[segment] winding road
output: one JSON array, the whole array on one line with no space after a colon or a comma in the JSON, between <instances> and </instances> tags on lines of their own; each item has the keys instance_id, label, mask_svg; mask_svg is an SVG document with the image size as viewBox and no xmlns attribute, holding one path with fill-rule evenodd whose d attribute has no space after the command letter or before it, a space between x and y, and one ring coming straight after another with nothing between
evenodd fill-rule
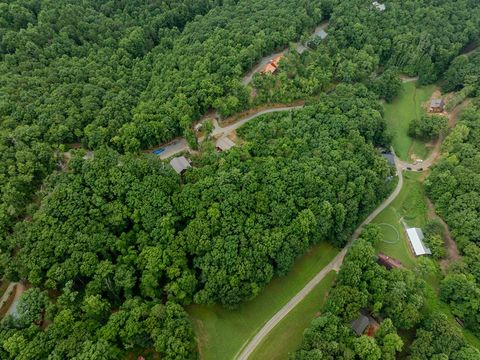
<instances>
[{"instance_id":1,"label":"winding road","mask_svg":"<svg viewBox=\"0 0 480 360\"><path fill-rule=\"evenodd\" d=\"M270 108L259 111L251 115L247 116L232 124L225 127L221 127L215 119L213 123L215 127L211 135L212 136L226 136L243 125L249 121L254 119L260 116L271 113L288 111L303 108L303 105L296 105L292 106L287 106L275 108ZM161 159L166 159L178 153L189 150L189 148L185 138L181 138L174 141L168 145L163 147L165 150L159 155ZM202 137L198 139L199 143L203 142L206 138Z\"/></svg>"},{"instance_id":2,"label":"winding road","mask_svg":"<svg viewBox=\"0 0 480 360\"><path fill-rule=\"evenodd\" d=\"M270 319L241 351L235 358L237 360L247 360L256 348L275 326L294 308L320 283L329 272L333 270L338 272L343 262L345 255L352 244L359 236L363 227L372 221L387 207L392 203L399 194L403 186L403 180L402 167L399 160L395 155L395 164L399 180L397 186L387 199L382 202L355 230L349 242L333 260L316 275L313 279Z\"/></svg>"}]
</instances>

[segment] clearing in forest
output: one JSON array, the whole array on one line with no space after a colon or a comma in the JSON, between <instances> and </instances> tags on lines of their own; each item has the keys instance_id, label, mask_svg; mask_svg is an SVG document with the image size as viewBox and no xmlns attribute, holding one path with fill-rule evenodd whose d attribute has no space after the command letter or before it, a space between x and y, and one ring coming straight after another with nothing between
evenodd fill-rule
<instances>
[{"instance_id":1,"label":"clearing in forest","mask_svg":"<svg viewBox=\"0 0 480 360\"><path fill-rule=\"evenodd\" d=\"M421 159L425 159L429 151L425 143L411 138L408 134L408 128L410 123L413 119L420 118L424 110L421 105L427 101L435 90L435 85L417 87L416 82L408 82L402 84L403 91L400 94L392 103L384 105L385 109L385 117L389 131L393 137L392 143L397 155L401 160L410 161L412 154Z\"/></svg>"},{"instance_id":2,"label":"clearing in forest","mask_svg":"<svg viewBox=\"0 0 480 360\"><path fill-rule=\"evenodd\" d=\"M428 199L425 194L424 189L423 182L425 178L425 173L412 172L404 172L404 185L401 192L392 204L379 214L372 223L377 224L381 227L385 240L380 242L376 247L377 252L382 252L401 261L403 265L416 271L426 282L426 311L433 312L442 312L447 315L452 325L460 328L468 342L473 346L480 347L480 341L469 331L459 326L452 315L450 307L439 299L439 290L442 275L438 263L430 257L415 257L411 250L402 224L402 220L412 227L418 227L423 228L429 220L438 217L428 206ZM400 241L391 241L395 237L390 228L393 227L400 233ZM405 333L404 341L408 342L408 333Z\"/></svg>"},{"instance_id":3,"label":"clearing in forest","mask_svg":"<svg viewBox=\"0 0 480 360\"><path fill-rule=\"evenodd\" d=\"M254 336L261 327L294 296L323 268L337 255L339 250L325 242L315 246L303 256L298 259L293 267L286 276L274 278L256 298L248 302L241 304L237 310L228 310L219 305L210 306L194 305L187 307L198 341L200 357L203 360L223 359L228 360L233 358L247 341ZM316 286L322 288L325 281Z\"/></svg>"}]
</instances>

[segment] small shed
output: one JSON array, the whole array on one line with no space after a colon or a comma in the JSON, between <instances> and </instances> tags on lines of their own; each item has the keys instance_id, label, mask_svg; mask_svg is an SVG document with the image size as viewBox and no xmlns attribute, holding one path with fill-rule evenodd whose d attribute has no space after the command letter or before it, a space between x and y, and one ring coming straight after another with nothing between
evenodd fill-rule
<instances>
[{"instance_id":1,"label":"small shed","mask_svg":"<svg viewBox=\"0 0 480 360\"><path fill-rule=\"evenodd\" d=\"M236 145L232 140L227 137L221 137L221 138L217 140L216 145L217 150L220 151L226 151L230 149Z\"/></svg>"},{"instance_id":2,"label":"small shed","mask_svg":"<svg viewBox=\"0 0 480 360\"><path fill-rule=\"evenodd\" d=\"M191 167L191 163L189 159L188 159L183 156L179 157L177 157L173 158L170 162L170 164L175 171L179 174L183 174L185 170L186 170Z\"/></svg>"},{"instance_id":3,"label":"small shed","mask_svg":"<svg viewBox=\"0 0 480 360\"><path fill-rule=\"evenodd\" d=\"M368 317L363 314L360 314L359 317L351 322L351 326L353 331L359 336L360 336L364 333L366 328L369 326L370 322Z\"/></svg>"},{"instance_id":4,"label":"small shed","mask_svg":"<svg viewBox=\"0 0 480 360\"><path fill-rule=\"evenodd\" d=\"M399 260L392 258L381 252L378 256L377 261L380 265L384 266L386 269L390 270L394 268L403 268L403 265Z\"/></svg>"},{"instance_id":5,"label":"small shed","mask_svg":"<svg viewBox=\"0 0 480 360\"><path fill-rule=\"evenodd\" d=\"M419 228L407 228L406 231L413 250L416 256L427 255L431 255L431 250L423 244L424 235L421 229Z\"/></svg>"},{"instance_id":6,"label":"small shed","mask_svg":"<svg viewBox=\"0 0 480 360\"><path fill-rule=\"evenodd\" d=\"M201 130L203 126L203 124L201 123L199 123L194 126L194 130L197 132L201 131Z\"/></svg>"},{"instance_id":7,"label":"small shed","mask_svg":"<svg viewBox=\"0 0 480 360\"><path fill-rule=\"evenodd\" d=\"M385 4L375 1L371 4L378 10L381 11L385 11L386 9L386 8Z\"/></svg>"},{"instance_id":8,"label":"small shed","mask_svg":"<svg viewBox=\"0 0 480 360\"><path fill-rule=\"evenodd\" d=\"M445 103L443 99L432 99L430 105L430 112L435 113L439 113L444 111Z\"/></svg>"}]
</instances>

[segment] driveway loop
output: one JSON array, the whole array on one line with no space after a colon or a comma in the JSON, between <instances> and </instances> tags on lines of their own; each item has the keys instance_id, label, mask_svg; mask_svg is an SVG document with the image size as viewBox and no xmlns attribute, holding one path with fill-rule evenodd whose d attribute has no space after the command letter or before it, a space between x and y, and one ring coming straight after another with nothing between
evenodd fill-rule
<instances>
[{"instance_id":1,"label":"driveway loop","mask_svg":"<svg viewBox=\"0 0 480 360\"><path fill-rule=\"evenodd\" d=\"M392 241L389 241L385 239L385 235L384 238L382 240L382 242L389 244L394 244L398 243L400 239L400 235L398 231L393 225L386 223L381 223L377 225L380 226L385 226L393 229L396 234L396 240Z\"/></svg>"}]
</instances>

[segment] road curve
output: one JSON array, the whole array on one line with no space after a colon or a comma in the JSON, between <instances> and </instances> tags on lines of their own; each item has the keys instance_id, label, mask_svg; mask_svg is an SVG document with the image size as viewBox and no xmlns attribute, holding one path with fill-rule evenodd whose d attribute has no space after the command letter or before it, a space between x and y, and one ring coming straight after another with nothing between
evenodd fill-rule
<instances>
[{"instance_id":1,"label":"road curve","mask_svg":"<svg viewBox=\"0 0 480 360\"><path fill-rule=\"evenodd\" d=\"M304 105L296 105L294 106L287 106L275 108L270 108L259 111L240 120L232 124L225 127L220 127L216 121L214 121L215 128L211 135L212 136L225 136L229 134L233 131L237 129L249 121L254 119L258 117L269 113L282 112L291 110L300 109L304 107ZM165 150L158 156L163 160L173 156L178 153L189 150L189 148L185 138L179 138L168 145L163 147ZM201 137L198 141L200 143L204 141L204 137Z\"/></svg>"},{"instance_id":2,"label":"road curve","mask_svg":"<svg viewBox=\"0 0 480 360\"><path fill-rule=\"evenodd\" d=\"M352 244L360 235L362 227L368 224L374 219L388 206L392 203L399 194L403 186L403 177L401 165L397 157L395 155L395 163L399 180L397 186L387 199L382 202L357 228L352 235L351 240L331 262L325 267L301 290L265 324L249 343L248 343L235 358L237 360L247 360L261 342L278 323L309 294L318 283L332 270L339 271L345 256L349 248Z\"/></svg>"}]
</instances>

